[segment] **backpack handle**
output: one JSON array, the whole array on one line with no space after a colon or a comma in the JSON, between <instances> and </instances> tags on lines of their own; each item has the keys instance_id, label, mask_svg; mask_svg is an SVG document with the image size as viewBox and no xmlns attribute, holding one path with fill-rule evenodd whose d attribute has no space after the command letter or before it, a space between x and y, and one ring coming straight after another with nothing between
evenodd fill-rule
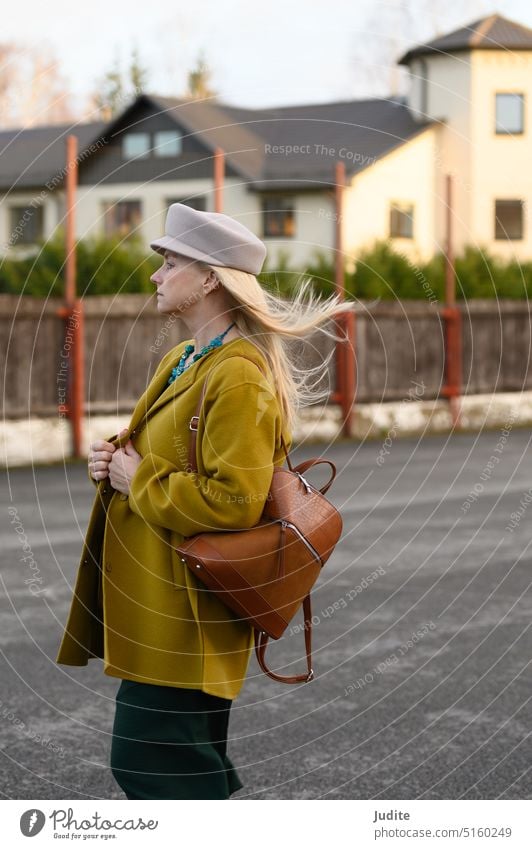
<instances>
[{"instance_id":1,"label":"backpack handle","mask_svg":"<svg viewBox=\"0 0 532 849\"><path fill-rule=\"evenodd\" d=\"M318 490L321 494L325 494L331 485L336 476L336 465L331 461L324 458L317 458L304 461L296 467L290 470L301 476L303 472L315 465L324 463L329 465L332 470L332 474L328 482ZM304 478L302 482L307 483Z\"/></svg>"},{"instance_id":2,"label":"backpack handle","mask_svg":"<svg viewBox=\"0 0 532 849\"><path fill-rule=\"evenodd\" d=\"M266 632L255 629L255 650L258 663L262 671L271 678L276 681L287 684L305 682L309 682L314 679L314 674L311 664L311 646L312 624L311 603L310 592L303 601L306 655L307 663L307 673L290 676L283 676L273 672L268 667L265 660L265 652L269 637Z\"/></svg>"}]
</instances>

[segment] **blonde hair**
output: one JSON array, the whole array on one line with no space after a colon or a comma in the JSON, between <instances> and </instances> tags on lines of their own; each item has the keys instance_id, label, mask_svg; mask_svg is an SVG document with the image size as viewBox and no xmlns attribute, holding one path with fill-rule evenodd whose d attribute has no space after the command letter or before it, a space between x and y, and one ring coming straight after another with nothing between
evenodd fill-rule
<instances>
[{"instance_id":1,"label":"blonde hair","mask_svg":"<svg viewBox=\"0 0 532 849\"><path fill-rule=\"evenodd\" d=\"M312 278L305 278L292 300L286 300L273 294L262 286L253 274L236 269L205 264L200 262L202 270L213 270L221 282L229 296L231 314L240 332L247 337L262 351L272 372L276 392L282 414L291 433L300 408L309 404L322 402L328 398L329 388L321 390L315 388L328 370L329 361L334 354L334 348L323 362L314 367L301 367L289 357L288 344L290 339L303 338L312 330L348 311L355 311L354 301L344 301L336 294L326 299L317 296L311 288ZM337 341L342 341L346 338L322 327L323 334Z\"/></svg>"}]
</instances>

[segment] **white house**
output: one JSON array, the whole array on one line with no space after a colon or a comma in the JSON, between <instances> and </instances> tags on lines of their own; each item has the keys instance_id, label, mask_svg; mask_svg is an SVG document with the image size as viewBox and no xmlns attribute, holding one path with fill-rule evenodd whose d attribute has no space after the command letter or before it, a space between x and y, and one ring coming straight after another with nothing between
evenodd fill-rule
<instances>
[{"instance_id":1,"label":"white house","mask_svg":"<svg viewBox=\"0 0 532 849\"><path fill-rule=\"evenodd\" d=\"M217 101L199 102L142 94L110 122L0 131L0 250L9 257L27 253L39 237L49 238L64 217L65 136L74 131L79 141L79 182L76 220L77 238L100 233L139 234L145 243L162 232L167 206L177 200L208 210L214 210L213 150L220 146L225 152L224 212L241 220L268 244L268 268L275 268L283 253L288 254L290 267L302 271L316 250L329 254L334 246L334 167L339 160L345 163L346 175L342 227L344 246L349 263L376 239L386 239L413 261L424 261L443 248L445 237L445 174L453 175L452 215L455 251L470 243L505 258L532 259L532 231L529 218L532 189L530 125L532 93L532 30L498 15L491 15L406 52L398 61L409 68L410 86L407 98L369 99L255 110L238 108Z\"/></svg>"}]
</instances>

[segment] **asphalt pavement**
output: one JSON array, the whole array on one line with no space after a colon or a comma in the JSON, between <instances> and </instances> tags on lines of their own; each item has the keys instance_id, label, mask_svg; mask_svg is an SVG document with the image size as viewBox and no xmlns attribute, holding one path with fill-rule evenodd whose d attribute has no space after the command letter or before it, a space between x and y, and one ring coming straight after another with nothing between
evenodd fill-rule
<instances>
[{"instance_id":1,"label":"asphalt pavement","mask_svg":"<svg viewBox=\"0 0 532 849\"><path fill-rule=\"evenodd\" d=\"M245 787L232 799L530 799L532 795L531 752L532 489L531 430L510 427L482 433L371 441L310 444L292 451L293 462L324 454L336 464L339 473L327 495L342 513L345 532L313 591L315 681L286 687L263 676L252 656L248 678L231 712L229 751ZM104 674L101 660L92 660L87 667L61 667L54 662L68 610L84 533L94 493L83 462L2 471L2 555L0 737L0 792L5 799L125 799L108 768L115 695L120 681ZM299 614L281 639L269 648L269 663L284 675L304 670L304 641ZM326 466L309 473L309 480L320 485L327 477Z\"/></svg>"}]
</instances>

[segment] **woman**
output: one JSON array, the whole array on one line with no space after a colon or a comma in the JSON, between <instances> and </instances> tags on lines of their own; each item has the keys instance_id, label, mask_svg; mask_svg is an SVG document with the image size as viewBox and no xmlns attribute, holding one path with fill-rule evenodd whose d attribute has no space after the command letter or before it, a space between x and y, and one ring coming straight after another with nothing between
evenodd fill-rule
<instances>
[{"instance_id":1,"label":"woman","mask_svg":"<svg viewBox=\"0 0 532 849\"><path fill-rule=\"evenodd\" d=\"M304 371L289 362L284 346L291 337L300 337L353 304L343 305L336 296L325 302L303 301L306 285L289 304L262 289L256 278L265 260L266 247L251 231L227 215L199 212L179 203L170 206L166 221L166 235L150 244L165 260L151 280L157 287L157 311L182 320L188 337L163 357L152 380L133 412L129 428L89 446L88 473L97 486L71 608L56 662L84 666L93 656L103 658L105 674L123 679L117 693L110 768L128 799L225 799L243 786L226 751L230 708L244 681L253 645L253 629L200 584L173 550L188 536L207 531L252 527L260 520L275 466L285 463L281 437L290 448L293 423L299 403L318 400L328 394L307 386L309 374L322 373L326 364ZM207 374L208 380L197 431L197 473L188 470L189 428Z\"/></svg>"}]
</instances>

